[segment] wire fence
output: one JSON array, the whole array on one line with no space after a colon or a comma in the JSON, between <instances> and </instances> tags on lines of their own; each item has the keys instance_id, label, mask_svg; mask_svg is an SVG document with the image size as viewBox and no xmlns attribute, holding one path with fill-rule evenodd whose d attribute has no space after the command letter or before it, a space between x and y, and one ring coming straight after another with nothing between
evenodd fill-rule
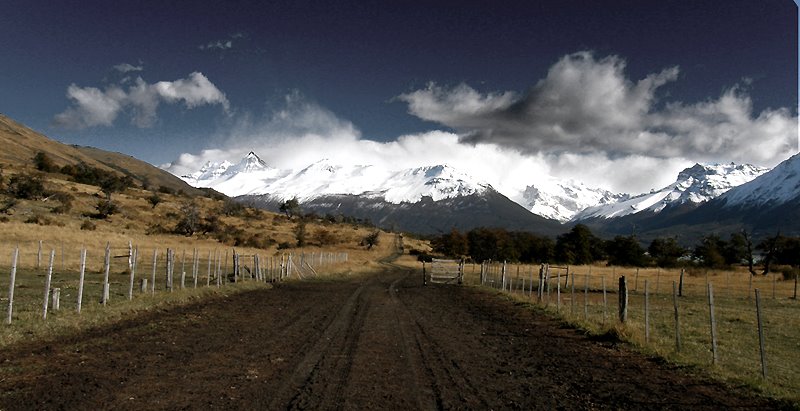
<instances>
[{"instance_id":1,"label":"wire fence","mask_svg":"<svg viewBox=\"0 0 800 411\"><path fill-rule=\"evenodd\" d=\"M164 249L157 247L138 247L131 244L107 244L105 249L97 250L75 249L41 242L21 244L0 254L0 266L9 267L8 275L0 275L0 305L4 310L5 324L12 324L21 317L28 319L38 316L47 321L48 312L63 310L74 310L80 313L83 307L93 304L104 305L186 288L222 287L234 283L251 281L275 282L294 277L301 279L318 275L318 270L347 262L349 257L347 252L315 252L260 254L243 254L234 249Z\"/></svg>"},{"instance_id":2,"label":"wire fence","mask_svg":"<svg viewBox=\"0 0 800 411\"><path fill-rule=\"evenodd\" d=\"M800 305L796 296L797 279L784 279L782 273L752 276L749 272L704 270L700 271L577 266L513 265L497 262L486 262L465 268L465 283L491 287L527 300L555 313L568 320L599 331L625 333L624 337L658 353L685 363L708 364L731 375L764 383L784 393L800 393Z\"/></svg>"}]
</instances>

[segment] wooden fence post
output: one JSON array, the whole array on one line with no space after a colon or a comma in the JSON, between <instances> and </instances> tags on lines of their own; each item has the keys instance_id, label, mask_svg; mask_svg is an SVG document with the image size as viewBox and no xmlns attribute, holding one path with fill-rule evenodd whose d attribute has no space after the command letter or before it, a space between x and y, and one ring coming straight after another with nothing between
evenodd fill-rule
<instances>
[{"instance_id":1,"label":"wooden fence post","mask_svg":"<svg viewBox=\"0 0 800 411\"><path fill-rule=\"evenodd\" d=\"M80 262L80 267L79 280L77 301L77 305L76 310L79 315L81 313L83 293L84 289L85 276L86 260L86 250L84 247L81 251Z\"/></svg>"},{"instance_id":2,"label":"wooden fence post","mask_svg":"<svg viewBox=\"0 0 800 411\"><path fill-rule=\"evenodd\" d=\"M560 276L559 278L560 273L557 273L557 313L560 313L561 299L561 291Z\"/></svg>"},{"instance_id":3,"label":"wooden fence post","mask_svg":"<svg viewBox=\"0 0 800 411\"><path fill-rule=\"evenodd\" d=\"M209 250L208 259L208 265L207 276L206 287L209 287L210 285L211 272L212 262L212 254L211 250Z\"/></svg>"},{"instance_id":4,"label":"wooden fence post","mask_svg":"<svg viewBox=\"0 0 800 411\"><path fill-rule=\"evenodd\" d=\"M575 307L575 277L576 273L573 272L573 276L572 274L570 285L571 283L571 315L574 315Z\"/></svg>"},{"instance_id":5,"label":"wooden fence post","mask_svg":"<svg viewBox=\"0 0 800 411\"><path fill-rule=\"evenodd\" d=\"M765 342L763 326L762 317L762 313L760 299L760 293L759 289L755 289L756 308L757 314L757 319L759 338L760 350L760 354L762 369L762 376L765 380L767 377L767 366L766 359Z\"/></svg>"},{"instance_id":6,"label":"wooden fence post","mask_svg":"<svg viewBox=\"0 0 800 411\"><path fill-rule=\"evenodd\" d=\"M675 330L676 351L680 351L681 349L680 321L679 316L678 298L677 289L677 285L675 281L672 282L673 294L673 306L674 310Z\"/></svg>"},{"instance_id":7,"label":"wooden fence post","mask_svg":"<svg viewBox=\"0 0 800 411\"><path fill-rule=\"evenodd\" d=\"M147 278L142 278L140 281L140 292L142 293L146 293L148 288L148 282Z\"/></svg>"},{"instance_id":8,"label":"wooden fence post","mask_svg":"<svg viewBox=\"0 0 800 411\"><path fill-rule=\"evenodd\" d=\"M38 271L41 267L42 247L42 240L39 240L38 243L37 260L36 267Z\"/></svg>"},{"instance_id":9,"label":"wooden fence post","mask_svg":"<svg viewBox=\"0 0 800 411\"><path fill-rule=\"evenodd\" d=\"M150 286L151 290L151 295L154 295L155 293L156 274L157 268L157 257L158 249L156 248L153 253L152 274Z\"/></svg>"},{"instance_id":10,"label":"wooden fence post","mask_svg":"<svg viewBox=\"0 0 800 411\"><path fill-rule=\"evenodd\" d=\"M684 282L685 268L681 268L680 276L679 279L678 292L678 296L681 297L683 296L683 286Z\"/></svg>"},{"instance_id":11,"label":"wooden fence post","mask_svg":"<svg viewBox=\"0 0 800 411\"><path fill-rule=\"evenodd\" d=\"M644 306L645 328L645 343L649 343L650 332L649 315L649 296L648 281L649 280L645 279L644 286Z\"/></svg>"},{"instance_id":12,"label":"wooden fence post","mask_svg":"<svg viewBox=\"0 0 800 411\"><path fill-rule=\"evenodd\" d=\"M49 266L46 276L45 283L44 297L43 306L43 319L46 320L47 318L48 306L50 295L50 290L53 268L55 256L55 252L54 248L51 252Z\"/></svg>"},{"instance_id":13,"label":"wooden fence post","mask_svg":"<svg viewBox=\"0 0 800 411\"><path fill-rule=\"evenodd\" d=\"M606 287L605 276L604 274L602 278L603 300L603 326L605 326L607 318L607 296Z\"/></svg>"},{"instance_id":14,"label":"wooden fence post","mask_svg":"<svg viewBox=\"0 0 800 411\"><path fill-rule=\"evenodd\" d=\"M60 309L60 293L61 289L59 288L53 288L52 291L52 307L53 311L59 311Z\"/></svg>"},{"instance_id":15,"label":"wooden fence post","mask_svg":"<svg viewBox=\"0 0 800 411\"><path fill-rule=\"evenodd\" d=\"M588 298L589 278L589 274L586 274L585 277L584 298L584 314L585 320L588 320Z\"/></svg>"},{"instance_id":16,"label":"wooden fence post","mask_svg":"<svg viewBox=\"0 0 800 411\"><path fill-rule=\"evenodd\" d=\"M626 322L627 318L628 292L626 280L625 276L621 276L619 279L619 318L620 322L624 324Z\"/></svg>"},{"instance_id":17,"label":"wooden fence post","mask_svg":"<svg viewBox=\"0 0 800 411\"><path fill-rule=\"evenodd\" d=\"M103 288L103 292L101 301L104 306L107 305L110 293L109 286L110 259L110 243L108 243L105 252L104 273Z\"/></svg>"},{"instance_id":18,"label":"wooden fence post","mask_svg":"<svg viewBox=\"0 0 800 411\"><path fill-rule=\"evenodd\" d=\"M12 264L10 276L9 289L8 296L9 294L9 299L7 311L6 324L11 324L13 311L14 293L16 274L17 268L17 264L19 252L19 247L17 246L14 251L12 258Z\"/></svg>"},{"instance_id":19,"label":"wooden fence post","mask_svg":"<svg viewBox=\"0 0 800 411\"><path fill-rule=\"evenodd\" d=\"M138 254L138 247L132 251L132 258L130 264L130 272L129 287L128 294L129 300L132 300L133 296L134 283L135 279L135 272Z\"/></svg>"},{"instance_id":20,"label":"wooden fence post","mask_svg":"<svg viewBox=\"0 0 800 411\"><path fill-rule=\"evenodd\" d=\"M708 300L710 317L710 322L712 346L713 364L716 365L718 361L717 343L716 324L714 310L713 287L711 283L708 283L707 288Z\"/></svg>"}]
</instances>

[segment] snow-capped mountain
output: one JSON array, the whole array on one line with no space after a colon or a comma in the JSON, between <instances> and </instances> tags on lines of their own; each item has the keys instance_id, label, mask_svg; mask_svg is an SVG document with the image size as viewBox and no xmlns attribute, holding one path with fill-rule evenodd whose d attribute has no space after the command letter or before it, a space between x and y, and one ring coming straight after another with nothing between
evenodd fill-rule
<instances>
[{"instance_id":1,"label":"snow-capped mountain","mask_svg":"<svg viewBox=\"0 0 800 411\"><path fill-rule=\"evenodd\" d=\"M724 208L774 206L781 205L791 201L796 201L800 196L800 154L796 154L778 165L770 171L746 183L734 188L719 197L719 201L724 203Z\"/></svg>"},{"instance_id":2,"label":"snow-capped mountain","mask_svg":"<svg viewBox=\"0 0 800 411\"><path fill-rule=\"evenodd\" d=\"M518 196L511 197L512 199L533 213L563 222L567 222L580 212L589 207L594 206L611 204L628 198L628 194L618 194L599 188L592 188L582 183L570 180L560 181L551 178L541 179L534 185L527 186Z\"/></svg>"},{"instance_id":3,"label":"snow-capped mountain","mask_svg":"<svg viewBox=\"0 0 800 411\"><path fill-rule=\"evenodd\" d=\"M193 186L212 188L229 196L256 195L267 194L276 199L283 200L296 198L302 202L329 195L356 195L381 199L389 203L418 202L424 197L431 197L434 201L480 193L491 187L488 183L479 181L447 165L438 165L395 171L386 170L373 165L356 165L348 166L332 163L326 158L297 171L279 169L268 166L252 151L236 165L228 162L206 164L200 171L181 177Z\"/></svg>"},{"instance_id":4,"label":"snow-capped mountain","mask_svg":"<svg viewBox=\"0 0 800 411\"><path fill-rule=\"evenodd\" d=\"M680 172L676 181L660 190L624 199L617 202L588 208L575 215L573 221L595 218L607 219L635 214L645 211L657 213L668 207L688 204L693 205L698 205L718 197L732 188L748 182L769 171L769 169L747 164L741 165L731 164L697 164Z\"/></svg>"}]
</instances>

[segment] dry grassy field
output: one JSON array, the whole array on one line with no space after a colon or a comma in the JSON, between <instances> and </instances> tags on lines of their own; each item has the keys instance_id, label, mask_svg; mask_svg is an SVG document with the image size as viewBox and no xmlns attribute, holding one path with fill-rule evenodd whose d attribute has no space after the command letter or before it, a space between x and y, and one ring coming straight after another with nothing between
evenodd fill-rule
<instances>
[{"instance_id":1,"label":"dry grassy field","mask_svg":"<svg viewBox=\"0 0 800 411\"><path fill-rule=\"evenodd\" d=\"M639 269L599 266L569 266L569 277L566 269L551 269L551 280L540 301L537 294L539 266L507 265L507 288L513 290L509 294L512 298L529 303L595 335L626 341L645 352L676 363L708 370L711 374L735 384L744 384L771 395L800 402L800 303L795 297L795 280L784 280L781 273L751 277L747 270L689 270L684 273L683 295L674 300L672 288L680 283L681 269ZM618 318L619 300L618 288L620 276L625 276L629 292L627 321L622 325ZM755 289L759 289L764 337L767 377L763 378L755 296ZM708 283L712 286L717 345L717 363L713 359ZM495 264L488 268L486 285L502 289L501 264ZM465 282L475 285L480 284L480 266L466 265ZM680 348L676 343L675 306L677 300L679 319ZM645 298L648 313L645 319Z\"/></svg>"}]
</instances>

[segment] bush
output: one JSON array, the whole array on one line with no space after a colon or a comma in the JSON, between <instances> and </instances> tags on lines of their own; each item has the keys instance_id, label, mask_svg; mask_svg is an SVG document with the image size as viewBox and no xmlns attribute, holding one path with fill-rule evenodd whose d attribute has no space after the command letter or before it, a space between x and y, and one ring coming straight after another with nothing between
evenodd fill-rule
<instances>
[{"instance_id":1,"label":"bush","mask_svg":"<svg viewBox=\"0 0 800 411\"><path fill-rule=\"evenodd\" d=\"M165 194L169 194L174 195L176 191L171 188L164 186L159 186L158 191L160 193Z\"/></svg>"},{"instance_id":2,"label":"bush","mask_svg":"<svg viewBox=\"0 0 800 411\"><path fill-rule=\"evenodd\" d=\"M369 250L380 243L379 242L380 231L377 231L377 230L365 236L361 243L362 246L366 246L368 250Z\"/></svg>"},{"instance_id":3,"label":"bush","mask_svg":"<svg viewBox=\"0 0 800 411\"><path fill-rule=\"evenodd\" d=\"M101 199L95 207L97 211L97 213L91 216L94 218L101 219L105 219L109 216L119 211L119 209L117 205L111 201L106 199Z\"/></svg>"},{"instance_id":4,"label":"bush","mask_svg":"<svg viewBox=\"0 0 800 411\"><path fill-rule=\"evenodd\" d=\"M241 216L246 212L246 207L242 204L232 200L228 199L225 200L221 209L221 214L228 216Z\"/></svg>"},{"instance_id":5,"label":"bush","mask_svg":"<svg viewBox=\"0 0 800 411\"><path fill-rule=\"evenodd\" d=\"M278 250L289 249L293 248L292 244L288 242L284 241L285 242L280 242L277 247Z\"/></svg>"},{"instance_id":6,"label":"bush","mask_svg":"<svg viewBox=\"0 0 800 411\"><path fill-rule=\"evenodd\" d=\"M34 164L37 170L45 172L54 172L59 171L59 168L55 165L50 157L45 153L40 151L36 153L33 159Z\"/></svg>"},{"instance_id":7,"label":"bush","mask_svg":"<svg viewBox=\"0 0 800 411\"><path fill-rule=\"evenodd\" d=\"M69 193L59 192L54 194L51 198L61 203L50 211L55 214L64 214L70 211L72 207L72 201L76 198Z\"/></svg>"},{"instance_id":8,"label":"bush","mask_svg":"<svg viewBox=\"0 0 800 411\"><path fill-rule=\"evenodd\" d=\"M5 214L10 214L10 213L12 209L18 202L16 199L12 198L8 200L1 206L0 207L0 213Z\"/></svg>"},{"instance_id":9,"label":"bush","mask_svg":"<svg viewBox=\"0 0 800 411\"><path fill-rule=\"evenodd\" d=\"M323 228L316 230L314 236L314 240L321 246L332 245L337 243L337 238L334 234L327 230Z\"/></svg>"},{"instance_id":10,"label":"bush","mask_svg":"<svg viewBox=\"0 0 800 411\"><path fill-rule=\"evenodd\" d=\"M0 222L4 222L2 223L8 222L10 221L9 217L5 216L0 216Z\"/></svg>"},{"instance_id":11,"label":"bush","mask_svg":"<svg viewBox=\"0 0 800 411\"><path fill-rule=\"evenodd\" d=\"M82 230L91 231L95 231L97 227L96 228L96 224L89 220L84 220L81 225L80 228Z\"/></svg>"},{"instance_id":12,"label":"bush","mask_svg":"<svg viewBox=\"0 0 800 411\"><path fill-rule=\"evenodd\" d=\"M37 214L33 214L25 220L24 219L24 223L31 224L35 224L42 225L44 226L53 224L53 221L41 215Z\"/></svg>"},{"instance_id":13,"label":"bush","mask_svg":"<svg viewBox=\"0 0 800 411\"><path fill-rule=\"evenodd\" d=\"M157 193L154 193L148 197L147 200L151 205L152 207L150 208L154 209L162 200L160 196L159 197Z\"/></svg>"},{"instance_id":14,"label":"bush","mask_svg":"<svg viewBox=\"0 0 800 411\"><path fill-rule=\"evenodd\" d=\"M10 177L6 190L8 194L17 199L27 199L31 200L36 199L40 199L48 196L50 194L46 190L41 176L24 174L18 174Z\"/></svg>"},{"instance_id":15,"label":"bush","mask_svg":"<svg viewBox=\"0 0 800 411\"><path fill-rule=\"evenodd\" d=\"M147 235L167 234L170 231L158 223L155 223L150 225L146 228L145 233Z\"/></svg>"},{"instance_id":16,"label":"bush","mask_svg":"<svg viewBox=\"0 0 800 411\"><path fill-rule=\"evenodd\" d=\"M777 271L781 272L784 281L795 280L800 274L800 267L795 267L784 265L785 266L780 266L773 268Z\"/></svg>"},{"instance_id":17,"label":"bush","mask_svg":"<svg viewBox=\"0 0 800 411\"><path fill-rule=\"evenodd\" d=\"M187 202L181 205L181 212L182 216L174 230L175 233L184 235L191 236L201 228L201 221L198 206L192 202Z\"/></svg>"}]
</instances>

